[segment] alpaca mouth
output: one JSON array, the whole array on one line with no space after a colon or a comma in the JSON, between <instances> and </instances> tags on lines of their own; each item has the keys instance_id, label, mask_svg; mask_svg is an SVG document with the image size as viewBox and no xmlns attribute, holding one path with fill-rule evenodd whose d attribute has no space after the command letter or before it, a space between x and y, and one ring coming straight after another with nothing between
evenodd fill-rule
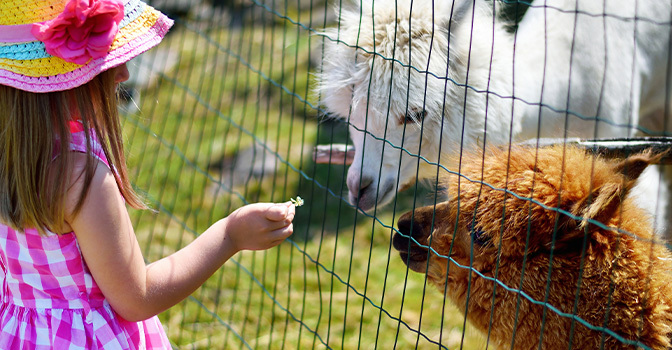
<instances>
[{"instance_id":1,"label":"alpaca mouth","mask_svg":"<svg viewBox=\"0 0 672 350\"><path fill-rule=\"evenodd\" d=\"M402 251L399 251L400 257L410 270L419 273L427 274L427 263L428 251L413 251L413 249L410 253Z\"/></svg>"},{"instance_id":2,"label":"alpaca mouth","mask_svg":"<svg viewBox=\"0 0 672 350\"><path fill-rule=\"evenodd\" d=\"M427 262L428 252L427 250L418 249L410 248L412 249L400 250L399 253L401 258L409 267L413 267L410 265L416 265L413 263L422 262Z\"/></svg>"},{"instance_id":3,"label":"alpaca mouth","mask_svg":"<svg viewBox=\"0 0 672 350\"><path fill-rule=\"evenodd\" d=\"M371 185L360 190L356 197L351 190L349 193L349 199L351 204L356 206L365 212L369 212L378 206L379 207L383 206L391 201L395 194L394 187L392 182L386 182L384 186L379 186Z\"/></svg>"}]
</instances>

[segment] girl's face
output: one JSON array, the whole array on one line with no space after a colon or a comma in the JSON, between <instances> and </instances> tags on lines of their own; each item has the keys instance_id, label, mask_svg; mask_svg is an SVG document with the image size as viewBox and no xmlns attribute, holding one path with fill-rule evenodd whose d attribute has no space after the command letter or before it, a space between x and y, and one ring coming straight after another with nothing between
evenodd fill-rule
<instances>
[{"instance_id":1,"label":"girl's face","mask_svg":"<svg viewBox=\"0 0 672 350\"><path fill-rule=\"evenodd\" d=\"M114 68L115 72L115 83L118 84L124 82L128 80L130 76L126 63L123 64Z\"/></svg>"},{"instance_id":2,"label":"girl's face","mask_svg":"<svg viewBox=\"0 0 672 350\"><path fill-rule=\"evenodd\" d=\"M125 82L130 78L130 74L126 64L125 63L121 65L113 68L108 71L114 73L114 79L115 89L117 89L119 84ZM80 119L80 114L77 105L77 101L74 94L69 96L70 102L71 111L73 120L77 120ZM99 107L96 103L94 107L98 113L99 111Z\"/></svg>"}]
</instances>

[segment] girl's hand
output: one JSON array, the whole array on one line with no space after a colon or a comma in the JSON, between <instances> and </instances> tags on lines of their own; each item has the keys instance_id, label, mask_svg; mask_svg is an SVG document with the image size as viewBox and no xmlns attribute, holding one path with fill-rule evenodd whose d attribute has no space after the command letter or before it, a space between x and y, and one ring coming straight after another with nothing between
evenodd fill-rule
<instances>
[{"instance_id":1,"label":"girl's hand","mask_svg":"<svg viewBox=\"0 0 672 350\"><path fill-rule=\"evenodd\" d=\"M293 228L292 221L295 215L295 206L290 202L276 204L274 203L258 203L247 205L236 210L224 219L225 223L224 227L225 243L230 244L235 252L242 250L264 250L278 245L293 233Z\"/></svg>"}]
</instances>

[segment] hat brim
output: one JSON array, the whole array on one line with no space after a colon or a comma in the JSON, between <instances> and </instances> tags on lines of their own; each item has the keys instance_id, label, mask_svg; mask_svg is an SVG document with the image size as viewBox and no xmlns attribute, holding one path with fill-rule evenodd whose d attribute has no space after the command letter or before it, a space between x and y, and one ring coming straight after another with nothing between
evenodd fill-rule
<instances>
[{"instance_id":1,"label":"hat brim","mask_svg":"<svg viewBox=\"0 0 672 350\"><path fill-rule=\"evenodd\" d=\"M83 85L105 70L118 66L126 62L157 45L163 38L173 24L172 20L150 6L136 0L126 1L124 18L120 24L118 32L106 56L91 60L83 65L67 62L60 58L47 54L44 45L38 41L5 45L0 46L0 84L11 86L21 90L40 93L67 90Z\"/></svg>"}]
</instances>

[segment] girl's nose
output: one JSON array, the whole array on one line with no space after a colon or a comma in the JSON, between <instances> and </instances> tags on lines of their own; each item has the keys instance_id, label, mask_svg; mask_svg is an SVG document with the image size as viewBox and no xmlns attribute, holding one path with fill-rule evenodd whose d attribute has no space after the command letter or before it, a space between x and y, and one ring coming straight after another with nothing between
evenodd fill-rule
<instances>
[{"instance_id":1,"label":"girl's nose","mask_svg":"<svg viewBox=\"0 0 672 350\"><path fill-rule=\"evenodd\" d=\"M129 79L130 75L126 64L124 63L124 64L119 66L115 68L116 72L115 73L115 83L121 83L126 81Z\"/></svg>"}]
</instances>

